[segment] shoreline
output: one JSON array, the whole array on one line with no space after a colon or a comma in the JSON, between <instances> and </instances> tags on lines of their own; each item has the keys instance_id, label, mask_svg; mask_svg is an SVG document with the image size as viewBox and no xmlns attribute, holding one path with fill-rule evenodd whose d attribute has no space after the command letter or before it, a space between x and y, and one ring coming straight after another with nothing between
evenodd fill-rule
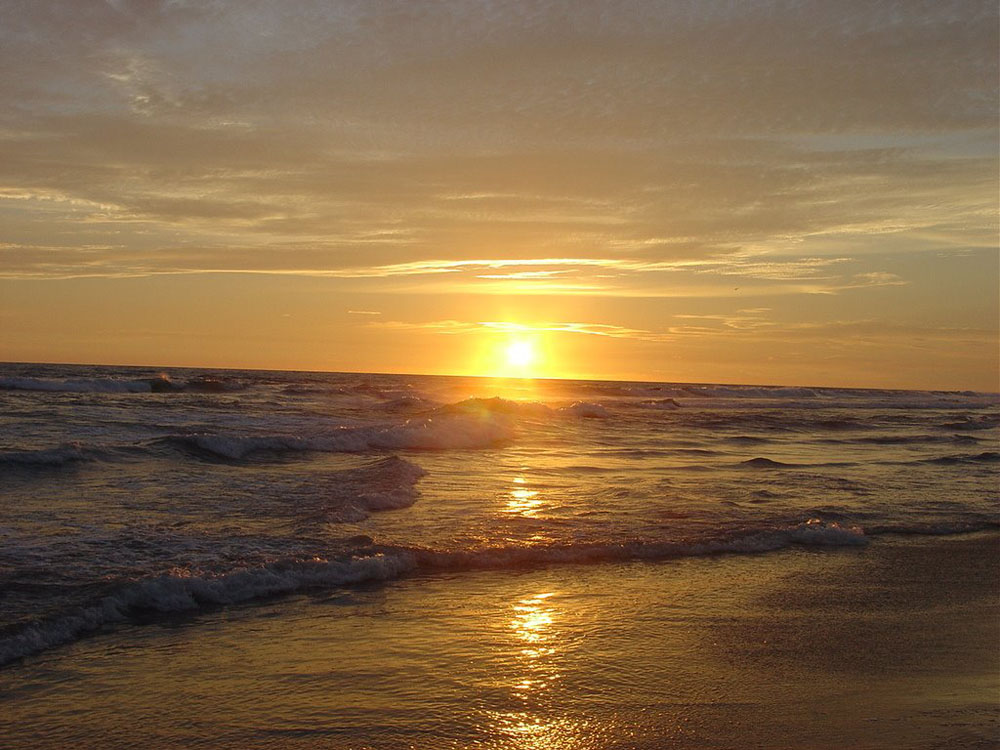
<instances>
[{"instance_id":1,"label":"shoreline","mask_svg":"<svg viewBox=\"0 0 1000 750\"><path fill-rule=\"evenodd\" d=\"M419 747L754 747L987 748L1000 740L1000 626L997 571L1000 534L991 531L940 537L882 536L864 548L788 549L773 553L550 567L540 569L437 574L202 613L183 623L139 626L89 638L0 671L8 713L0 728L12 747L125 747L146 741L157 746L389 748L412 741ZM143 717L123 727L121 716Z\"/></svg>"}]
</instances>

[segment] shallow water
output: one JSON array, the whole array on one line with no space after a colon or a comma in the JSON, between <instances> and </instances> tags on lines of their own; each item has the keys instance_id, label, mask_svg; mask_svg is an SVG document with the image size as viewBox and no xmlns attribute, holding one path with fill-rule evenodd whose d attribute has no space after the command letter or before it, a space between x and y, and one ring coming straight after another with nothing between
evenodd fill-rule
<instances>
[{"instance_id":1,"label":"shallow water","mask_svg":"<svg viewBox=\"0 0 1000 750\"><path fill-rule=\"evenodd\" d=\"M4 706L0 734L14 747L118 747L539 748L872 748L993 747L1000 734L995 697L1000 689L996 571L1000 537L994 534L906 540L886 536L876 545L829 550L787 549L773 553L588 565L414 576L377 585L323 591L158 620L84 640L0 673Z\"/></svg>"},{"instance_id":2,"label":"shallow water","mask_svg":"<svg viewBox=\"0 0 1000 750\"><path fill-rule=\"evenodd\" d=\"M453 574L486 568L499 576L554 563L598 563L779 550L796 544L819 548L862 545L885 533L950 534L997 527L1000 403L994 394L568 381L501 381L444 377L242 371L200 371L41 365L1 365L0 370L0 602L0 663L7 663L102 631L177 613L419 574Z\"/></svg>"}]
</instances>

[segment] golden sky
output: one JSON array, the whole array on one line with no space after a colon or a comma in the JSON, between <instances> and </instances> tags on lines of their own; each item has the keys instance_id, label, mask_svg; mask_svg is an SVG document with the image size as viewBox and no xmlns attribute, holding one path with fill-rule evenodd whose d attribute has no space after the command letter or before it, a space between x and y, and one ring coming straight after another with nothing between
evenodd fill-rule
<instances>
[{"instance_id":1,"label":"golden sky","mask_svg":"<svg viewBox=\"0 0 1000 750\"><path fill-rule=\"evenodd\" d=\"M995 2L936 2L498 1L174 0L0 1L0 336L1 360L407 372L495 374L511 340L529 341L537 353L528 374L657 380L998 390L998 10Z\"/></svg>"}]
</instances>

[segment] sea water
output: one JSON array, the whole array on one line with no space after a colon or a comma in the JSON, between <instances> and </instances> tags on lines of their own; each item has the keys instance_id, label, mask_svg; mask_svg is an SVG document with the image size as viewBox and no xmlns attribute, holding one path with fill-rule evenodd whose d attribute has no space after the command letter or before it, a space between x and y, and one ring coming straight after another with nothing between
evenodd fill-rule
<instances>
[{"instance_id":1,"label":"sea water","mask_svg":"<svg viewBox=\"0 0 1000 750\"><path fill-rule=\"evenodd\" d=\"M344 618L360 609L373 619L369 642L357 631L350 649L366 651L376 672L385 633L415 627L407 609L392 607L393 594L449 602L441 590L511 590L524 618L546 617L545 590L520 589L525 577L576 566L575 580L600 579L600 588L653 585L638 570L667 561L728 559L805 550L828 555L904 535L949 536L999 528L1000 400L996 394L697 384L511 380L395 375L5 364L0 373L0 664L19 669L94 636L127 642L195 629L202 615L243 638L257 615L295 622L303 598L335 601ZM436 667L460 671L471 657L453 656ZM373 590L390 603L371 611ZM641 630L641 612L621 611ZM547 647L528 638L520 645L529 650Z\"/></svg>"}]
</instances>

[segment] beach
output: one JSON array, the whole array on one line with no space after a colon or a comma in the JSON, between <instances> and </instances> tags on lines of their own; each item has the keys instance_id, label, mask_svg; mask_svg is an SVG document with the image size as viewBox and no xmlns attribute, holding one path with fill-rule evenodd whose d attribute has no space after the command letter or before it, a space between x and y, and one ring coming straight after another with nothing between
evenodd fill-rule
<instances>
[{"instance_id":1,"label":"beach","mask_svg":"<svg viewBox=\"0 0 1000 750\"><path fill-rule=\"evenodd\" d=\"M936 2L463 0L239 2L235 0L0 0L0 123L0 750L1000 750L1000 256L997 252L999 4L994 0Z\"/></svg>"},{"instance_id":2,"label":"beach","mask_svg":"<svg viewBox=\"0 0 1000 750\"><path fill-rule=\"evenodd\" d=\"M997 591L1000 412L996 394L637 382L521 381L368 374L0 365L0 586L0 746L18 748L693 748L987 748L997 743L1000 622Z\"/></svg>"},{"instance_id":3,"label":"beach","mask_svg":"<svg viewBox=\"0 0 1000 750\"><path fill-rule=\"evenodd\" d=\"M644 563L553 566L496 576L492 571L420 577L209 612L90 638L7 669L3 674L5 747L36 747L607 748L990 748L1000 741L1000 613L996 575L1000 538L994 532L943 538L885 537L864 548L817 552L801 548L750 556L725 555Z\"/></svg>"}]
</instances>

